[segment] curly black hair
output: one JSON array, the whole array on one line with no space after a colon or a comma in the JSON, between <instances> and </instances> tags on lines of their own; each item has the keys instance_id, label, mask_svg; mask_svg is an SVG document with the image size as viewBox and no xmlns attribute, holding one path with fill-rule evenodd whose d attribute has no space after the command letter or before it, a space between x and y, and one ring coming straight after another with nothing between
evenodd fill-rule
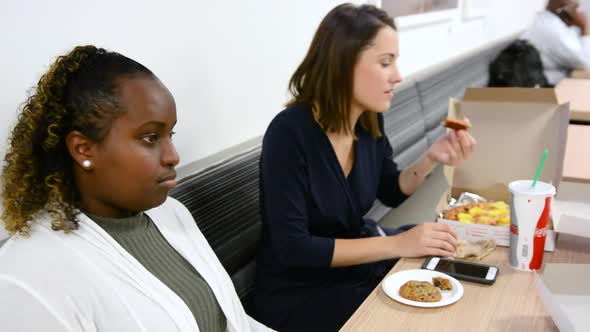
<instances>
[{"instance_id":1,"label":"curly black hair","mask_svg":"<svg viewBox=\"0 0 590 332\"><path fill-rule=\"evenodd\" d=\"M540 54L536 47L526 40L516 40L501 51L493 61L489 64L489 76L488 87L551 87L544 73L544 69Z\"/></svg>"},{"instance_id":2,"label":"curly black hair","mask_svg":"<svg viewBox=\"0 0 590 332\"><path fill-rule=\"evenodd\" d=\"M48 71L40 79L36 88L26 101L18 117L18 121L11 134L2 175L3 184L3 213L2 217L6 230L11 234L18 232L24 235L28 234L29 223L37 212L45 209L52 217L52 229L70 231L78 228L76 216L79 212L76 207L79 200L79 194L74 181L73 170L73 160L66 146L65 138L72 131L77 130L92 140L99 142L108 134L113 120L126 111L119 102L118 84L121 78L138 76L155 77L151 71L139 63L120 54L92 46L78 46L67 54L57 58Z\"/></svg>"}]
</instances>

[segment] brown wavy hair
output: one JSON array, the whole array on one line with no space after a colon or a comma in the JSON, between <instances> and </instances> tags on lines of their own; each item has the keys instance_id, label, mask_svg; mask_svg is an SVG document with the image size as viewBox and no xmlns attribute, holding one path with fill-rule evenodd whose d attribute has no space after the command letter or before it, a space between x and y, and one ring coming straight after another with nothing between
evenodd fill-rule
<instances>
[{"instance_id":1,"label":"brown wavy hair","mask_svg":"<svg viewBox=\"0 0 590 332\"><path fill-rule=\"evenodd\" d=\"M349 122L353 87L353 71L361 52L368 47L380 29L387 26L396 29L393 19L384 11L371 5L356 6L351 4L342 4L331 10L321 22L313 38L309 49L303 61L296 70L289 82L289 90L294 97L287 103L287 107L300 103L311 104L317 114L319 123L325 131L355 133ZM358 124L362 129L367 130L376 138L382 135L378 124L377 115L373 112L364 112L359 119Z\"/></svg>"},{"instance_id":2,"label":"brown wavy hair","mask_svg":"<svg viewBox=\"0 0 590 332\"><path fill-rule=\"evenodd\" d=\"M79 200L79 194L73 177L73 160L66 146L65 138L72 131L76 130L96 142L100 142L108 133L113 120L126 110L119 104L118 83L122 77L144 75L148 77L155 77L151 71L142 65L116 52L110 52L94 46L78 46L67 54L57 58L48 71L40 79L36 87L26 100L10 137L2 175L3 195L3 212L2 217L6 230L11 234L18 232L27 236L30 223L36 213L44 209L52 216L52 229L70 231L78 228L76 217L79 212L76 207Z\"/></svg>"}]
</instances>

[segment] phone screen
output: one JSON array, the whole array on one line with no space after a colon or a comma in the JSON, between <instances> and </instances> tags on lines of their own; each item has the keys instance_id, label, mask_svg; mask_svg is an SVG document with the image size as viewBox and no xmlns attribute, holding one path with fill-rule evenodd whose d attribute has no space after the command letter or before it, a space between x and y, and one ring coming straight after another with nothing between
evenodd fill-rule
<instances>
[{"instance_id":1,"label":"phone screen","mask_svg":"<svg viewBox=\"0 0 590 332\"><path fill-rule=\"evenodd\" d=\"M481 279L485 279L487 275L489 267L467 264L469 263L463 263L458 261L454 261L441 259L436 266L434 270L445 273L454 273L481 278Z\"/></svg>"}]
</instances>

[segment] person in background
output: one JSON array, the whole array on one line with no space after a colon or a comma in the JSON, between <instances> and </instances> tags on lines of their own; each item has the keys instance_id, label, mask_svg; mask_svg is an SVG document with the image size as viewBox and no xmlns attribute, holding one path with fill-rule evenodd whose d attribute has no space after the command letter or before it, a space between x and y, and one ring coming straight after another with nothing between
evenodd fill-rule
<instances>
[{"instance_id":1,"label":"person in background","mask_svg":"<svg viewBox=\"0 0 590 332\"><path fill-rule=\"evenodd\" d=\"M571 71L575 69L590 69L590 31L586 14L579 10L579 0L549 0L545 10L537 14L532 24L524 33L521 38L529 41L540 53L546 77L550 85L555 85L562 79L568 77Z\"/></svg>"},{"instance_id":2,"label":"person in background","mask_svg":"<svg viewBox=\"0 0 590 332\"><path fill-rule=\"evenodd\" d=\"M173 97L160 80L146 67L120 54L91 46L80 46L56 60L41 78L34 92L25 103L12 132L3 170L3 222L11 237L0 249L0 326L3 331L250 331L266 331L270 329L248 317L244 311L230 279L186 208L166 194L176 185L175 167L180 161L172 141L173 129L176 123L176 109Z\"/></svg>"},{"instance_id":3,"label":"person in background","mask_svg":"<svg viewBox=\"0 0 590 332\"><path fill-rule=\"evenodd\" d=\"M255 292L255 318L273 328L282 331L336 331L341 327L392 267L397 257L450 256L455 252L456 236L447 224L424 223L405 231L398 229L382 229L373 222L363 219L376 199L389 206L396 207L416 190L436 164L457 165L470 156L476 141L465 131L452 131L441 136L416 163L401 171L397 168L390 143L384 133L383 113L389 109L396 85L401 79L396 63L399 56L398 35L392 18L375 6L343 4L331 10L319 25L306 55L290 80L290 88L293 98L271 122L264 135L260 165L260 190L262 225L263 232L257 264L257 276Z\"/></svg>"},{"instance_id":4,"label":"person in background","mask_svg":"<svg viewBox=\"0 0 590 332\"><path fill-rule=\"evenodd\" d=\"M528 41L519 39L513 42L501 51L493 61L489 64L489 76L488 87L525 87L530 88L541 87L550 87L544 73L543 66L538 50L532 45Z\"/></svg>"}]
</instances>

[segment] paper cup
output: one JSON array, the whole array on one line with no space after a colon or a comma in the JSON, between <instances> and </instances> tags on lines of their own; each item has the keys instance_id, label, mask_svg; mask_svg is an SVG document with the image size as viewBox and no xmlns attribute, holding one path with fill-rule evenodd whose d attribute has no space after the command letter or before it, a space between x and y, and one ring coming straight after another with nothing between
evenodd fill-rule
<instances>
[{"instance_id":1,"label":"paper cup","mask_svg":"<svg viewBox=\"0 0 590 332\"><path fill-rule=\"evenodd\" d=\"M554 186L548 183L537 181L535 188L532 187L532 180L520 180L509 183L510 197L510 213L511 217L510 236L510 264L517 269L525 271L539 270L542 264L547 229L549 221L551 202L556 190Z\"/></svg>"}]
</instances>

